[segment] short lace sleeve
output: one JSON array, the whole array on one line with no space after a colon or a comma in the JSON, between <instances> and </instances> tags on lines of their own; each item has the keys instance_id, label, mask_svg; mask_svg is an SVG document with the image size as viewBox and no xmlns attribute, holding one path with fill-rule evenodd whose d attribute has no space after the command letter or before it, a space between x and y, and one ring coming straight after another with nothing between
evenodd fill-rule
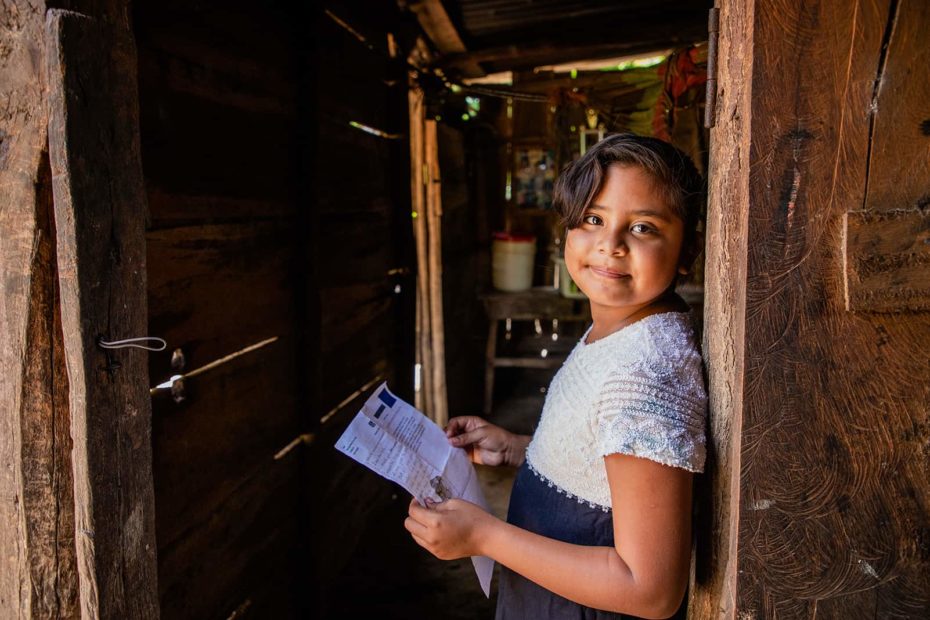
<instances>
[{"instance_id":1,"label":"short lace sleeve","mask_svg":"<svg viewBox=\"0 0 930 620\"><path fill-rule=\"evenodd\" d=\"M693 369L685 368L680 372L658 372L647 366L631 370L612 372L603 385L597 409L597 428L599 449L602 456L618 453L632 455L694 472L703 472L706 452L705 439L705 421L706 397L700 375L693 376Z\"/></svg>"}]
</instances>

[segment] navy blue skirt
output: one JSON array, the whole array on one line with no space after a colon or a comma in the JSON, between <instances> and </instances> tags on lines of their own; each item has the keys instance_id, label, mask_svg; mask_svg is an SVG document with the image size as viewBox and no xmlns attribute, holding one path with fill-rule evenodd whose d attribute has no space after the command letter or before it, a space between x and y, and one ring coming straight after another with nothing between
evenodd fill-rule
<instances>
[{"instance_id":1,"label":"navy blue skirt","mask_svg":"<svg viewBox=\"0 0 930 620\"><path fill-rule=\"evenodd\" d=\"M614 546L612 512L580 502L561 493L553 486L542 480L524 463L518 470L513 487L508 513L508 522L529 531L554 539L574 544L593 546ZM636 617L586 607L555 594L501 565L496 620L576 620L604 620L631 619Z\"/></svg>"}]
</instances>

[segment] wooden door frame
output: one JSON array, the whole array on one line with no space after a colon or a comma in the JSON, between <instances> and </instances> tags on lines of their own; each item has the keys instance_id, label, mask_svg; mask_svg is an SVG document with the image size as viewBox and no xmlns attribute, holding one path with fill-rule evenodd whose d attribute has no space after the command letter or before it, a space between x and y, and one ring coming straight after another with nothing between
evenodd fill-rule
<instances>
[{"instance_id":1,"label":"wooden door frame","mask_svg":"<svg viewBox=\"0 0 930 620\"><path fill-rule=\"evenodd\" d=\"M0 324L0 367L5 374L0 412L1 506L0 511L0 616L15 618L80 615L86 618L155 618L159 615L151 458L151 415L146 354L136 349L107 352L98 346L98 338L118 339L147 335L145 248L146 203L139 150L135 47L129 27L129 2L115 1L88 5L89 14L53 9L20 0L4 6L4 40L13 41L12 53L0 64L1 88L9 115L4 115L0 153L0 232L4 304ZM47 361L63 354L68 371ZM54 202L54 224L42 222ZM53 281L57 276L60 292L55 298ZM73 499L73 509L59 505ZM68 420L70 434L60 428ZM42 188L51 182L51 196ZM59 393L67 386L67 401Z\"/></svg>"},{"instance_id":2,"label":"wooden door frame","mask_svg":"<svg viewBox=\"0 0 930 620\"><path fill-rule=\"evenodd\" d=\"M791 3L780 0L720 0L716 124L711 135L706 263L704 352L709 383L710 429L707 472L698 485L697 550L688 611L692 618L835 617L922 617L930 611L930 558L926 540L930 527L925 457L930 441L924 386L930 382L930 365L919 362L930 346L930 279L922 259L928 215L920 192L930 188L930 151L919 135L921 122L897 122L926 101L927 79L916 85L900 46L916 45L930 21L930 10L907 0L850 3L838 0ZM891 149L896 134L909 178L896 181ZM851 288L857 287L861 301L879 300L867 306L851 304ZM861 263L880 275L869 280L855 267ZM924 265L922 275L913 270L914 261ZM911 104L895 99L902 92Z\"/></svg>"}]
</instances>

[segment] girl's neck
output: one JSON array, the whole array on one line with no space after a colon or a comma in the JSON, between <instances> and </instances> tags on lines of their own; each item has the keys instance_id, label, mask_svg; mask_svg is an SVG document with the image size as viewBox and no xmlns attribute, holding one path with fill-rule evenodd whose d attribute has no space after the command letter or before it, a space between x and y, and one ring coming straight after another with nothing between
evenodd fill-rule
<instances>
[{"instance_id":1,"label":"girl's neck","mask_svg":"<svg viewBox=\"0 0 930 620\"><path fill-rule=\"evenodd\" d=\"M593 324L586 339L587 345L618 331L648 316L668 312L687 312L690 308L674 291L670 291L641 307L621 310L602 307L592 304L591 308Z\"/></svg>"}]
</instances>

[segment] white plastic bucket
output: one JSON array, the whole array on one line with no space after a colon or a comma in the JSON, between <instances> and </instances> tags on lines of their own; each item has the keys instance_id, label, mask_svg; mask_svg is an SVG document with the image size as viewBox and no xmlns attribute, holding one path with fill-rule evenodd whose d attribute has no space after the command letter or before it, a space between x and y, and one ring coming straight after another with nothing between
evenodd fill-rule
<instances>
[{"instance_id":1,"label":"white plastic bucket","mask_svg":"<svg viewBox=\"0 0 930 620\"><path fill-rule=\"evenodd\" d=\"M536 250L536 238L529 235L516 235L508 233L495 233L492 242L492 283L495 288L502 291L511 292L525 291L532 287L534 265Z\"/></svg>"}]
</instances>

